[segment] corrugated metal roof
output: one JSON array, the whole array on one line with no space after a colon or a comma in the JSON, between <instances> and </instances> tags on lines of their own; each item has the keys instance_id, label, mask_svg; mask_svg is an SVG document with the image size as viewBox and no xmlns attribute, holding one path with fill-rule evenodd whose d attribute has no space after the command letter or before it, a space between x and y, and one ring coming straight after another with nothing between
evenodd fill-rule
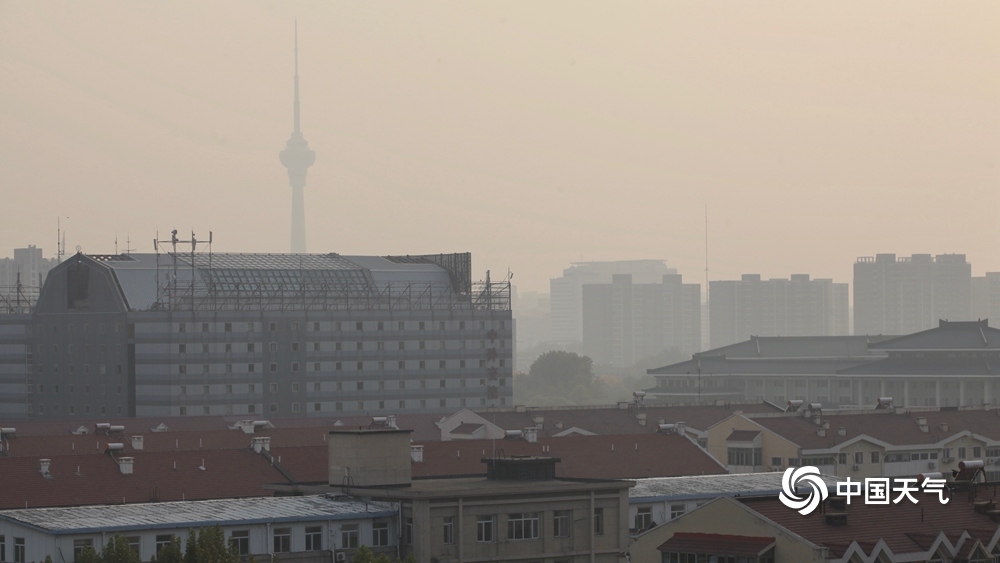
<instances>
[{"instance_id":1,"label":"corrugated metal roof","mask_svg":"<svg viewBox=\"0 0 1000 563\"><path fill-rule=\"evenodd\" d=\"M190 527L215 524L226 525L266 522L349 519L386 516L394 514L389 503L365 502L348 497L304 496L300 497L274 497L114 505L9 510L0 512L0 518L23 523L55 533L79 533L146 528Z\"/></svg>"},{"instance_id":2,"label":"corrugated metal roof","mask_svg":"<svg viewBox=\"0 0 1000 563\"><path fill-rule=\"evenodd\" d=\"M629 490L630 503L646 502L669 498L674 499L703 497L708 498L723 496L777 494L781 489L782 472L706 475L638 479L635 486ZM830 488L842 479L828 475L820 475Z\"/></svg>"}]
</instances>

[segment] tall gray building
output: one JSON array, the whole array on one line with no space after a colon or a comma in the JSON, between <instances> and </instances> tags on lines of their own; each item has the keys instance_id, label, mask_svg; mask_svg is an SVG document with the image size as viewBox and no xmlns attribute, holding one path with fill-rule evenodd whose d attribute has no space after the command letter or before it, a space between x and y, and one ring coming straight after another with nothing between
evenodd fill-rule
<instances>
[{"instance_id":1,"label":"tall gray building","mask_svg":"<svg viewBox=\"0 0 1000 563\"><path fill-rule=\"evenodd\" d=\"M701 284L684 284L680 274L663 275L660 283L648 283L634 284L630 274L615 274L609 284L583 284L583 353L593 359L595 363L623 367L630 366L641 359L674 349L687 353L700 352L701 332Z\"/></svg>"},{"instance_id":2,"label":"tall gray building","mask_svg":"<svg viewBox=\"0 0 1000 563\"><path fill-rule=\"evenodd\" d=\"M848 283L835 283L829 279L810 279L809 274L796 274L787 279L762 280L758 274L744 274L740 280L710 281L710 340L712 349L746 340L752 336L836 336L848 334Z\"/></svg>"},{"instance_id":3,"label":"tall gray building","mask_svg":"<svg viewBox=\"0 0 1000 563\"><path fill-rule=\"evenodd\" d=\"M77 254L53 269L31 314L0 314L0 418L63 418L103 416L154 416L221 415L293 417L412 412L452 412L458 408L511 405L513 349L509 283L472 282L470 254L374 257L370 256L169 253L93 256Z\"/></svg>"},{"instance_id":4,"label":"tall gray building","mask_svg":"<svg viewBox=\"0 0 1000 563\"><path fill-rule=\"evenodd\" d=\"M584 284L609 284L614 274L631 274L634 283L659 283L663 275L678 273L675 269L667 267L663 260L628 260L621 261L579 262L574 264L564 270L562 277L550 279L550 295L551 311L550 340L557 344L568 345L579 345L583 339L583 316L582 301Z\"/></svg>"},{"instance_id":5,"label":"tall gray building","mask_svg":"<svg viewBox=\"0 0 1000 563\"><path fill-rule=\"evenodd\" d=\"M964 254L949 254L934 256L927 254L915 254L910 257L898 257L894 254L879 254L874 257L859 257L854 266L854 334L908 334L937 327L939 320L964 321L971 318L972 283L971 268Z\"/></svg>"},{"instance_id":6,"label":"tall gray building","mask_svg":"<svg viewBox=\"0 0 1000 563\"><path fill-rule=\"evenodd\" d=\"M990 326L995 328L1000 327L1000 272L987 272L984 276L972 277L972 295L971 300L972 306L971 317L975 319L988 319Z\"/></svg>"}]
</instances>

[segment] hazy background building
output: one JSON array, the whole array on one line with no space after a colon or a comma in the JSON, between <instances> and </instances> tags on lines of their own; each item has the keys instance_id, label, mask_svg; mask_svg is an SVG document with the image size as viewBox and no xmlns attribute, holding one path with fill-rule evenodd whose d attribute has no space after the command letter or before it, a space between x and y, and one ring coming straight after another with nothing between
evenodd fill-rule
<instances>
[{"instance_id":1,"label":"hazy background building","mask_svg":"<svg viewBox=\"0 0 1000 563\"><path fill-rule=\"evenodd\" d=\"M810 279L809 274L794 274L788 279L761 280L759 274L744 274L740 280L723 280L710 282L710 301L709 306L711 347L716 348L745 340L753 336L830 336L847 335L849 330L848 283L835 283L829 279Z\"/></svg>"},{"instance_id":2,"label":"hazy background building","mask_svg":"<svg viewBox=\"0 0 1000 563\"><path fill-rule=\"evenodd\" d=\"M18 306L19 299L31 301L37 298L39 289L48 273L58 262L57 258L44 259L42 249L30 244L27 248L14 248L14 258L0 258L0 306L9 308ZM20 289L16 286L21 283Z\"/></svg>"},{"instance_id":3,"label":"hazy background building","mask_svg":"<svg viewBox=\"0 0 1000 563\"><path fill-rule=\"evenodd\" d=\"M551 319L550 341L561 346L579 346L583 340L583 314L582 301L584 284L605 284L610 283L614 274L630 274L634 283L659 283L664 275L677 273L676 269L668 267L664 260L626 260L624 261L599 261L574 263L563 271L562 277L550 279Z\"/></svg>"},{"instance_id":4,"label":"hazy background building","mask_svg":"<svg viewBox=\"0 0 1000 563\"><path fill-rule=\"evenodd\" d=\"M972 277L971 301L972 305L971 319L988 319L990 327L1000 327L1000 272L988 272L983 276Z\"/></svg>"},{"instance_id":5,"label":"hazy background building","mask_svg":"<svg viewBox=\"0 0 1000 563\"><path fill-rule=\"evenodd\" d=\"M854 266L854 334L907 334L936 327L939 320L961 321L970 319L972 314L972 282L971 267L964 254L948 254L933 256L929 254L915 254L910 257L898 257L894 254L878 254L874 257L859 257Z\"/></svg>"},{"instance_id":6,"label":"hazy background building","mask_svg":"<svg viewBox=\"0 0 1000 563\"><path fill-rule=\"evenodd\" d=\"M512 285L511 292L512 310L514 311L516 348L515 365L518 370L526 372L539 353L546 351L550 332L551 314L549 293L529 291L519 291L517 287Z\"/></svg>"},{"instance_id":7,"label":"hazy background building","mask_svg":"<svg viewBox=\"0 0 1000 563\"><path fill-rule=\"evenodd\" d=\"M582 285L583 353L593 359L595 363L617 367L627 367L644 358L672 349L686 354L700 351L701 337L701 284L684 284L680 274L664 274L658 283L634 283L631 274L614 274L610 283Z\"/></svg>"}]
</instances>

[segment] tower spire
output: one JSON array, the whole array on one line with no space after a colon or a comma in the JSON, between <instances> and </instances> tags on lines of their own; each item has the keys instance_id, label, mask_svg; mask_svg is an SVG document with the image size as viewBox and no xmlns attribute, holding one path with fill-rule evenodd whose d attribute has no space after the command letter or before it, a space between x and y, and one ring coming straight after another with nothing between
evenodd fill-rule
<instances>
[{"instance_id":1,"label":"tower spire","mask_svg":"<svg viewBox=\"0 0 1000 563\"><path fill-rule=\"evenodd\" d=\"M294 114L294 132L300 132L300 109L299 86L298 59L297 25L297 18L296 16L294 30Z\"/></svg>"},{"instance_id":2,"label":"tower spire","mask_svg":"<svg viewBox=\"0 0 1000 563\"><path fill-rule=\"evenodd\" d=\"M291 232L291 253L306 253L306 246L304 204L304 189L306 182L307 169L315 162L315 151L308 148L308 143L302 135L300 125L300 107L298 61L297 24L296 18L294 32L294 66L293 131L284 149L279 153L280 161L287 168L289 179L289 184L292 189Z\"/></svg>"}]
</instances>

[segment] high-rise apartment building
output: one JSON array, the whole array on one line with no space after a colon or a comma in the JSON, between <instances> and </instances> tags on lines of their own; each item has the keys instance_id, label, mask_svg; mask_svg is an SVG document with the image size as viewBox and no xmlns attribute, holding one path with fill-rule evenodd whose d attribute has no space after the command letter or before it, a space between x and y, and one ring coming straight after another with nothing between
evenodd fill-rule
<instances>
[{"instance_id":1,"label":"high-rise apartment building","mask_svg":"<svg viewBox=\"0 0 1000 563\"><path fill-rule=\"evenodd\" d=\"M972 284L971 267L964 254L949 254L934 256L927 254L915 254L910 257L898 257L894 254L879 254L874 257L859 257L854 266L854 334L908 334L937 327L939 320L962 321L969 320L972 315Z\"/></svg>"},{"instance_id":2,"label":"high-rise apartment building","mask_svg":"<svg viewBox=\"0 0 1000 563\"><path fill-rule=\"evenodd\" d=\"M796 274L787 279L762 280L758 274L746 274L739 280L710 281L710 340L712 349L746 340L752 336L835 336L848 334L848 283L835 283L829 279L810 279L809 274Z\"/></svg>"},{"instance_id":3,"label":"high-rise apartment building","mask_svg":"<svg viewBox=\"0 0 1000 563\"><path fill-rule=\"evenodd\" d=\"M622 261L581 262L575 263L563 271L562 277L550 279L551 321L551 341L556 344L567 345L579 345L583 340L583 313L582 304L584 284L609 284L614 274L630 274L634 283L659 283L664 275L678 273L675 269L669 268L663 260L629 260Z\"/></svg>"},{"instance_id":4,"label":"high-rise apartment building","mask_svg":"<svg viewBox=\"0 0 1000 563\"><path fill-rule=\"evenodd\" d=\"M620 367L627 367L644 358L672 349L687 353L700 351L701 333L701 284L684 284L680 274L663 275L659 283L633 283L631 274L615 274L609 284L586 284L582 286L583 314L583 353L593 359L595 363Z\"/></svg>"},{"instance_id":5,"label":"high-rise apartment building","mask_svg":"<svg viewBox=\"0 0 1000 563\"><path fill-rule=\"evenodd\" d=\"M987 272L984 276L972 277L972 295L971 300L972 304L971 319L988 319L990 326L996 328L1000 327L1000 272Z\"/></svg>"}]
</instances>

